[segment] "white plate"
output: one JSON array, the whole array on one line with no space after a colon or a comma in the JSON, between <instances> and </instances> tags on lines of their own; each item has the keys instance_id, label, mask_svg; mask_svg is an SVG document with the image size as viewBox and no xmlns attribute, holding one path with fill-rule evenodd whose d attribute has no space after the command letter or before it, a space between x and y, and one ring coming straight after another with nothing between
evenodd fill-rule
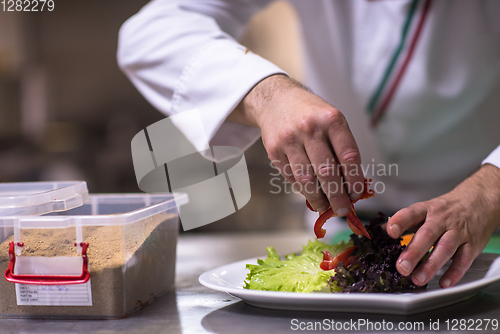
<instances>
[{"instance_id":1,"label":"white plate","mask_svg":"<svg viewBox=\"0 0 500 334\"><path fill-rule=\"evenodd\" d=\"M221 291L242 299L248 304L264 308L288 310L353 312L393 314L413 314L450 305L470 298L489 285L500 280L500 255L483 253L475 261L459 284L452 288L440 289L438 284L439 278L444 271L442 270L429 282L427 291L416 293L393 294L373 293L307 293L263 291L243 289L244 281L248 272L245 264L257 264L257 258L248 259L223 266L203 273L199 278L199 282L205 286L214 290Z\"/></svg>"}]
</instances>

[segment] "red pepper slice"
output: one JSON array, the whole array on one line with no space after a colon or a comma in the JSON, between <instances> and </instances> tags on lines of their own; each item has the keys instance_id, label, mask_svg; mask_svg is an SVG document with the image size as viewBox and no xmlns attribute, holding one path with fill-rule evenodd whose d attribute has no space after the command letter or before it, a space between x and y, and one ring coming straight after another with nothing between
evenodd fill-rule
<instances>
[{"instance_id":1,"label":"red pepper slice","mask_svg":"<svg viewBox=\"0 0 500 334\"><path fill-rule=\"evenodd\" d=\"M323 260L320 265L320 268L324 270L325 271L334 269L337 265L338 263L342 262L346 263L348 260L353 251L355 250L356 246L352 246L347 248L343 251L333 258L332 257L332 256L328 251L322 250L323 254Z\"/></svg>"},{"instance_id":2,"label":"red pepper slice","mask_svg":"<svg viewBox=\"0 0 500 334\"><path fill-rule=\"evenodd\" d=\"M331 207L330 208L322 213L321 213L314 226L314 232L317 238L319 239L324 237L326 233L326 230L322 228L328 219L335 216Z\"/></svg>"},{"instance_id":3,"label":"red pepper slice","mask_svg":"<svg viewBox=\"0 0 500 334\"><path fill-rule=\"evenodd\" d=\"M316 211L310 204L307 200L306 198L306 205L310 210L315 212Z\"/></svg>"},{"instance_id":4,"label":"red pepper slice","mask_svg":"<svg viewBox=\"0 0 500 334\"><path fill-rule=\"evenodd\" d=\"M371 189L369 189L370 184L372 181L372 179L369 179L365 178L364 180L365 186L364 184L364 189L362 193L360 198L356 200L350 202L353 204L362 199L366 199L372 197L374 197L374 191Z\"/></svg>"},{"instance_id":5,"label":"red pepper slice","mask_svg":"<svg viewBox=\"0 0 500 334\"><path fill-rule=\"evenodd\" d=\"M345 261L345 266L348 267L352 264L352 262L356 261L359 257L360 256L350 256L346 262Z\"/></svg>"},{"instance_id":6,"label":"red pepper slice","mask_svg":"<svg viewBox=\"0 0 500 334\"><path fill-rule=\"evenodd\" d=\"M351 210L346 217L349 226L352 232L356 234L361 236L365 236L370 239L371 238L363 225L355 213L353 206L352 206ZM326 233L326 230L322 228L328 219L336 216L331 208L330 208L323 213L321 213L314 226L314 232L317 238L319 239L324 237Z\"/></svg>"},{"instance_id":7,"label":"red pepper slice","mask_svg":"<svg viewBox=\"0 0 500 334\"><path fill-rule=\"evenodd\" d=\"M367 231L355 213L353 205L351 205L351 211L347 214L346 218L348 222L349 226L354 233L358 235L362 235L368 238L369 239L371 239Z\"/></svg>"},{"instance_id":8,"label":"red pepper slice","mask_svg":"<svg viewBox=\"0 0 500 334\"><path fill-rule=\"evenodd\" d=\"M359 230L348 220L347 219L348 225L353 233L359 235L363 235L362 231Z\"/></svg>"},{"instance_id":9,"label":"red pepper slice","mask_svg":"<svg viewBox=\"0 0 500 334\"><path fill-rule=\"evenodd\" d=\"M365 184L363 192L360 198L351 202L351 210L346 217L349 226L353 233L358 235L365 236L370 239L371 239L368 233L359 219L355 213L353 204L357 202L358 200L367 198L374 197L374 191L368 188L372 180L365 178ZM326 231L323 226L329 218L336 216L331 207L325 211L320 213L320 215L315 223L314 228L315 235L319 239L325 237ZM311 211L315 211L307 200L306 201L306 205Z\"/></svg>"}]
</instances>

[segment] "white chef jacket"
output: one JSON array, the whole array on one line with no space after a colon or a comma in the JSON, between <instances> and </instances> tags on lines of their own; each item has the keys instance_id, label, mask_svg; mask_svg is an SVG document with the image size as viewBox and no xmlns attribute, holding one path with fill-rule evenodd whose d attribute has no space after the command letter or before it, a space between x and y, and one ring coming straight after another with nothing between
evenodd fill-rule
<instances>
[{"instance_id":1,"label":"white chef jacket","mask_svg":"<svg viewBox=\"0 0 500 334\"><path fill-rule=\"evenodd\" d=\"M370 176L384 181L385 189L368 206L392 210L445 193L477 169L482 162L500 166L500 104L500 0L432 0L424 19L425 0L376 1L364 0L292 0L301 21L305 52L306 84L317 94L343 112L358 143L364 163ZM268 0L153 0L123 25L119 35L118 61L121 68L144 96L159 110L168 116L199 107L206 133L212 145L230 145L246 149L260 137L260 129L224 121L254 85L267 76L284 72L272 63L250 52L236 41L241 35L250 17L272 1ZM409 53L412 36L423 22L410 59L388 106L374 129L369 127L370 117L367 106L387 72L388 66L403 38L403 29L412 14L408 35L386 89L396 80L398 63L401 68L405 55ZM204 146L188 123L177 126L198 148ZM387 177L375 175L381 172L380 165L397 164L397 174Z\"/></svg>"}]
</instances>

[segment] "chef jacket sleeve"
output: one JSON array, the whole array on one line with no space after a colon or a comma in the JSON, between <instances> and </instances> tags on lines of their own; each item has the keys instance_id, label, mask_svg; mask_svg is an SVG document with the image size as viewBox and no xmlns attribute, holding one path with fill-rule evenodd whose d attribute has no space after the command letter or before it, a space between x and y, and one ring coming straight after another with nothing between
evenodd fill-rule
<instances>
[{"instance_id":1,"label":"chef jacket sleeve","mask_svg":"<svg viewBox=\"0 0 500 334\"><path fill-rule=\"evenodd\" d=\"M499 168L500 168L500 146L499 146L484 160L483 160L482 164L486 164L487 163L495 166Z\"/></svg>"},{"instance_id":2,"label":"chef jacket sleeve","mask_svg":"<svg viewBox=\"0 0 500 334\"><path fill-rule=\"evenodd\" d=\"M270 0L153 0L123 24L120 30L117 57L119 66L145 98L156 108L167 115L171 115L198 108L200 113L205 132L212 145L228 145L246 149L260 137L260 129L226 121L226 118L252 88L261 80L271 75L284 72L274 64L249 51L235 40L244 32L245 25L252 15L272 1ZM192 131L189 122L176 124L199 151L206 146L200 136Z\"/></svg>"}]
</instances>

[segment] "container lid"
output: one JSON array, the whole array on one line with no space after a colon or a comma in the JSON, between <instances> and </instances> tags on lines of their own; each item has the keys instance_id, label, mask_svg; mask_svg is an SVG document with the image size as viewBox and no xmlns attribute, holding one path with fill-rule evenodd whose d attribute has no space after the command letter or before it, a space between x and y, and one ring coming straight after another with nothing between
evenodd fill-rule
<instances>
[{"instance_id":1,"label":"container lid","mask_svg":"<svg viewBox=\"0 0 500 334\"><path fill-rule=\"evenodd\" d=\"M75 226L75 227L90 226L119 226L131 224L146 218L175 209L171 214L178 215L178 209L183 205L189 202L187 194L181 193L166 193L164 194L106 194L90 195L88 201L81 207L62 213L56 213L42 216L6 217L0 217L0 227L17 227L23 229L63 228Z\"/></svg>"},{"instance_id":2,"label":"container lid","mask_svg":"<svg viewBox=\"0 0 500 334\"><path fill-rule=\"evenodd\" d=\"M0 216L13 216L42 215L47 213L64 211L78 207L88 200L88 191L86 182L82 181L68 181L64 182L34 182L12 183L0 183Z\"/></svg>"}]
</instances>

